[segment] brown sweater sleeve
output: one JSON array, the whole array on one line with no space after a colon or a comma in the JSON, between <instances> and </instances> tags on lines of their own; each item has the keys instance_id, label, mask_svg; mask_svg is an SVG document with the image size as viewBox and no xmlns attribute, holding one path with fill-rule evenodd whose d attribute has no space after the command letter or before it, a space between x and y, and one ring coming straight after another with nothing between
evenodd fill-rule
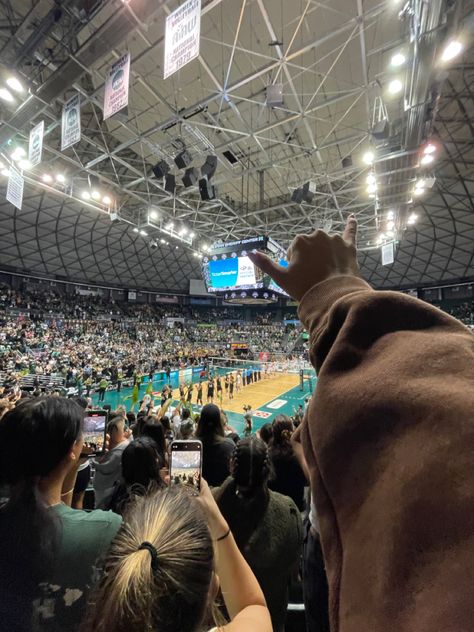
<instances>
[{"instance_id":1,"label":"brown sweater sleeve","mask_svg":"<svg viewBox=\"0 0 474 632\"><path fill-rule=\"evenodd\" d=\"M318 514L330 589L331 632L465 632L474 630L474 337L461 323L436 308L401 293L372 290L362 279L347 276L324 281L308 291L300 303L299 316L310 332L311 360L318 373L317 388L301 428L300 438L311 475L311 484Z\"/></svg>"}]
</instances>

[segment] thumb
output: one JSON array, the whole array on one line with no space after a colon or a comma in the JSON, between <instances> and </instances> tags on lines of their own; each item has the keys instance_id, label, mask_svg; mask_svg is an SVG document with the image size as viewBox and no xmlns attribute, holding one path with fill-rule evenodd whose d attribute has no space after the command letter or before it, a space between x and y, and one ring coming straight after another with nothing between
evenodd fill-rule
<instances>
[{"instance_id":1,"label":"thumb","mask_svg":"<svg viewBox=\"0 0 474 632\"><path fill-rule=\"evenodd\" d=\"M248 255L249 259L265 273L271 277L280 285L284 284L284 281L286 277L287 269L276 263L266 255L260 252L250 252Z\"/></svg>"}]
</instances>

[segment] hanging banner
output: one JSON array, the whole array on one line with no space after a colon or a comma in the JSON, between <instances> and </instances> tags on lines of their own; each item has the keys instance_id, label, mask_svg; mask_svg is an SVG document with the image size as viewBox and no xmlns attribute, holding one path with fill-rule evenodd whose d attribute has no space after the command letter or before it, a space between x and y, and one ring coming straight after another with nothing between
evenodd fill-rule
<instances>
[{"instance_id":1,"label":"hanging banner","mask_svg":"<svg viewBox=\"0 0 474 632\"><path fill-rule=\"evenodd\" d=\"M29 141L29 145L28 158L33 167L41 162L43 142L44 128L44 121L42 121L30 131Z\"/></svg>"},{"instance_id":2,"label":"hanging banner","mask_svg":"<svg viewBox=\"0 0 474 632\"><path fill-rule=\"evenodd\" d=\"M7 188L6 199L10 202L17 208L21 210L22 206L24 183L24 179L18 171L12 167L10 167L9 172L9 176Z\"/></svg>"},{"instance_id":3,"label":"hanging banner","mask_svg":"<svg viewBox=\"0 0 474 632\"><path fill-rule=\"evenodd\" d=\"M182 67L199 55L200 37L201 7L201 0L187 0L166 18L165 44L164 71L164 79L169 77Z\"/></svg>"},{"instance_id":4,"label":"hanging banner","mask_svg":"<svg viewBox=\"0 0 474 632\"><path fill-rule=\"evenodd\" d=\"M104 107L103 116L105 120L112 116L128 105L129 87L130 53L127 53L116 62L111 68L107 76L105 84L104 103Z\"/></svg>"},{"instance_id":5,"label":"hanging banner","mask_svg":"<svg viewBox=\"0 0 474 632\"><path fill-rule=\"evenodd\" d=\"M381 249L382 261L382 265L388 265L393 263L394 261L394 244L395 243L391 242L390 243L384 244Z\"/></svg>"},{"instance_id":6,"label":"hanging banner","mask_svg":"<svg viewBox=\"0 0 474 632\"><path fill-rule=\"evenodd\" d=\"M61 141L61 152L80 141L81 137L80 99L80 94L77 94L72 97L64 104L62 112Z\"/></svg>"}]
</instances>

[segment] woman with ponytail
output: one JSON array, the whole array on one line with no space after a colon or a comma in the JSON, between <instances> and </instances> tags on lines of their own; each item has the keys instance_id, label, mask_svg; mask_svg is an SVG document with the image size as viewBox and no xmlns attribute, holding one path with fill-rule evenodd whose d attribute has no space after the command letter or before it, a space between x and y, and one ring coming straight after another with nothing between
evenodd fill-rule
<instances>
[{"instance_id":1,"label":"woman with ponytail","mask_svg":"<svg viewBox=\"0 0 474 632\"><path fill-rule=\"evenodd\" d=\"M291 497L300 511L304 511L305 507L304 494L304 489L308 484L305 475L295 454L291 443L291 439L294 429L293 424L289 417L282 415L278 415L273 422L272 427L272 438L269 445L269 452L274 471L274 475L268 486L273 490L287 496Z\"/></svg>"},{"instance_id":2,"label":"woman with ponytail","mask_svg":"<svg viewBox=\"0 0 474 632\"><path fill-rule=\"evenodd\" d=\"M9 488L9 499L0 509L0 628L9 632L52 631L70 632L77 629L83 615L88 589L93 580L97 558L106 552L121 523L121 518L111 512L73 510L62 502L74 488L75 475L83 447L82 426L84 412L78 404L71 400L59 397L42 397L22 401L5 415L0 424L0 483Z\"/></svg>"},{"instance_id":3,"label":"woman with ponytail","mask_svg":"<svg viewBox=\"0 0 474 632\"><path fill-rule=\"evenodd\" d=\"M273 472L267 446L261 439L251 436L240 441L235 448L231 463L231 475L220 488L213 491L216 501L234 536L238 546L255 575L264 593L271 616L274 632L283 632L288 600L288 587L290 576L300 558L302 542L302 524L299 511L291 499L268 489L268 481Z\"/></svg>"}]
</instances>

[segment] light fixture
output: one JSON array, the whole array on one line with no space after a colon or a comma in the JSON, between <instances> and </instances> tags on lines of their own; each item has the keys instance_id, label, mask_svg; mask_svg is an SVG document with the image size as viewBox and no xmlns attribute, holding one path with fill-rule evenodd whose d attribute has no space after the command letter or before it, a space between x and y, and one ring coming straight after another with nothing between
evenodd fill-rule
<instances>
[{"instance_id":1,"label":"light fixture","mask_svg":"<svg viewBox=\"0 0 474 632\"><path fill-rule=\"evenodd\" d=\"M0 88L0 98L8 102L13 102L14 100L14 98L10 91L5 88Z\"/></svg>"},{"instance_id":2,"label":"light fixture","mask_svg":"<svg viewBox=\"0 0 474 632\"><path fill-rule=\"evenodd\" d=\"M437 148L433 143L429 143L424 147L423 152L426 155L435 153Z\"/></svg>"},{"instance_id":3,"label":"light fixture","mask_svg":"<svg viewBox=\"0 0 474 632\"><path fill-rule=\"evenodd\" d=\"M200 256L198 252L195 252L193 253L194 257L199 257Z\"/></svg>"},{"instance_id":4,"label":"light fixture","mask_svg":"<svg viewBox=\"0 0 474 632\"><path fill-rule=\"evenodd\" d=\"M425 190L423 187L416 187L414 190L413 194L416 196L420 196L420 195L424 194Z\"/></svg>"},{"instance_id":5,"label":"light fixture","mask_svg":"<svg viewBox=\"0 0 474 632\"><path fill-rule=\"evenodd\" d=\"M386 236L389 237L393 237L394 235L394 234L393 230L387 230L386 232Z\"/></svg>"},{"instance_id":6,"label":"light fixture","mask_svg":"<svg viewBox=\"0 0 474 632\"><path fill-rule=\"evenodd\" d=\"M12 153L11 156L12 160L17 161L21 160L22 158L26 157L26 152L24 148L22 147L16 147Z\"/></svg>"},{"instance_id":7,"label":"light fixture","mask_svg":"<svg viewBox=\"0 0 474 632\"><path fill-rule=\"evenodd\" d=\"M178 248L177 244L175 247L176 251Z\"/></svg>"},{"instance_id":8,"label":"light fixture","mask_svg":"<svg viewBox=\"0 0 474 632\"><path fill-rule=\"evenodd\" d=\"M382 232L377 238L377 243L380 244L385 240L385 236Z\"/></svg>"},{"instance_id":9,"label":"light fixture","mask_svg":"<svg viewBox=\"0 0 474 632\"><path fill-rule=\"evenodd\" d=\"M133 230L133 232L138 233L139 231L140 230L136 227L134 227Z\"/></svg>"},{"instance_id":10,"label":"light fixture","mask_svg":"<svg viewBox=\"0 0 474 632\"><path fill-rule=\"evenodd\" d=\"M16 78L16 77L12 76L6 80L6 82L9 87L17 92L23 92L24 88L20 81Z\"/></svg>"},{"instance_id":11,"label":"light fixture","mask_svg":"<svg viewBox=\"0 0 474 632\"><path fill-rule=\"evenodd\" d=\"M421 158L420 163L422 165L426 165L431 164L434 160L434 156L431 154L426 154Z\"/></svg>"},{"instance_id":12,"label":"light fixture","mask_svg":"<svg viewBox=\"0 0 474 632\"><path fill-rule=\"evenodd\" d=\"M166 242L164 239L160 239L160 243L165 244Z\"/></svg>"},{"instance_id":13,"label":"light fixture","mask_svg":"<svg viewBox=\"0 0 474 632\"><path fill-rule=\"evenodd\" d=\"M407 222L409 225L413 225L416 221L417 219L417 215L414 213L412 213L408 218Z\"/></svg>"},{"instance_id":14,"label":"light fixture","mask_svg":"<svg viewBox=\"0 0 474 632\"><path fill-rule=\"evenodd\" d=\"M376 178L374 174L372 173L371 173L367 175L366 181L368 185L377 183L376 182Z\"/></svg>"},{"instance_id":15,"label":"light fixture","mask_svg":"<svg viewBox=\"0 0 474 632\"><path fill-rule=\"evenodd\" d=\"M189 236L191 240L192 239L195 237L195 233L193 232L191 232Z\"/></svg>"},{"instance_id":16,"label":"light fixture","mask_svg":"<svg viewBox=\"0 0 474 632\"><path fill-rule=\"evenodd\" d=\"M406 59L405 55L402 53L398 52L393 55L390 62L391 66L395 67L399 67L405 63Z\"/></svg>"},{"instance_id":17,"label":"light fixture","mask_svg":"<svg viewBox=\"0 0 474 632\"><path fill-rule=\"evenodd\" d=\"M395 222L392 220L391 220L387 222L387 231L393 231L393 230L395 226Z\"/></svg>"},{"instance_id":18,"label":"light fixture","mask_svg":"<svg viewBox=\"0 0 474 632\"><path fill-rule=\"evenodd\" d=\"M166 230L172 230L174 226L173 222L169 222L166 227Z\"/></svg>"},{"instance_id":19,"label":"light fixture","mask_svg":"<svg viewBox=\"0 0 474 632\"><path fill-rule=\"evenodd\" d=\"M93 190L91 194L91 197L95 200L100 200L101 196L100 192L96 190Z\"/></svg>"},{"instance_id":20,"label":"light fixture","mask_svg":"<svg viewBox=\"0 0 474 632\"><path fill-rule=\"evenodd\" d=\"M365 164L369 165L373 163L374 161L375 156L373 151L368 151L363 155L362 159Z\"/></svg>"},{"instance_id":21,"label":"light fixture","mask_svg":"<svg viewBox=\"0 0 474 632\"><path fill-rule=\"evenodd\" d=\"M53 180L52 176L49 174L43 174L42 177L42 181L46 183L51 183Z\"/></svg>"},{"instance_id":22,"label":"light fixture","mask_svg":"<svg viewBox=\"0 0 474 632\"><path fill-rule=\"evenodd\" d=\"M87 200L89 200L91 196L89 191L86 190L81 193L81 195L82 199Z\"/></svg>"},{"instance_id":23,"label":"light fixture","mask_svg":"<svg viewBox=\"0 0 474 632\"><path fill-rule=\"evenodd\" d=\"M187 231L187 229L183 227L180 231L179 234L180 237L182 237L186 235Z\"/></svg>"},{"instance_id":24,"label":"light fixture","mask_svg":"<svg viewBox=\"0 0 474 632\"><path fill-rule=\"evenodd\" d=\"M57 174L56 177L56 181L60 183L65 183L66 179L64 175L62 174Z\"/></svg>"},{"instance_id":25,"label":"light fixture","mask_svg":"<svg viewBox=\"0 0 474 632\"><path fill-rule=\"evenodd\" d=\"M140 235L145 236L149 235L148 234L145 230L142 229L139 231Z\"/></svg>"},{"instance_id":26,"label":"light fixture","mask_svg":"<svg viewBox=\"0 0 474 632\"><path fill-rule=\"evenodd\" d=\"M203 244L202 246L202 250L205 252L207 252L209 250L209 246L207 244Z\"/></svg>"},{"instance_id":27,"label":"light fixture","mask_svg":"<svg viewBox=\"0 0 474 632\"><path fill-rule=\"evenodd\" d=\"M369 193L368 197L371 199L375 199L376 195L375 197L375 193Z\"/></svg>"},{"instance_id":28,"label":"light fixture","mask_svg":"<svg viewBox=\"0 0 474 632\"><path fill-rule=\"evenodd\" d=\"M10 170L5 168L1 170L1 175L8 177L10 174Z\"/></svg>"},{"instance_id":29,"label":"light fixture","mask_svg":"<svg viewBox=\"0 0 474 632\"><path fill-rule=\"evenodd\" d=\"M393 210L391 210L387 212L387 220L394 220L395 215Z\"/></svg>"},{"instance_id":30,"label":"light fixture","mask_svg":"<svg viewBox=\"0 0 474 632\"><path fill-rule=\"evenodd\" d=\"M394 79L389 83L388 87L388 91L389 93L394 95L399 93L403 88L403 83L398 79Z\"/></svg>"},{"instance_id":31,"label":"light fixture","mask_svg":"<svg viewBox=\"0 0 474 632\"><path fill-rule=\"evenodd\" d=\"M370 193L375 193L377 189L377 186L374 182L373 184L369 184L367 187L367 193L372 194Z\"/></svg>"},{"instance_id":32,"label":"light fixture","mask_svg":"<svg viewBox=\"0 0 474 632\"><path fill-rule=\"evenodd\" d=\"M159 219L158 218L158 214L157 211L153 210L152 209L149 213L149 215L150 219L155 220Z\"/></svg>"},{"instance_id":33,"label":"light fixture","mask_svg":"<svg viewBox=\"0 0 474 632\"><path fill-rule=\"evenodd\" d=\"M109 206L112 204L112 200L110 196L106 195L104 197L103 195L102 201L104 205Z\"/></svg>"},{"instance_id":34,"label":"light fixture","mask_svg":"<svg viewBox=\"0 0 474 632\"><path fill-rule=\"evenodd\" d=\"M31 169L33 165L32 164L28 159L24 158L20 160L19 159L18 164L19 168L23 170L27 170Z\"/></svg>"},{"instance_id":35,"label":"light fixture","mask_svg":"<svg viewBox=\"0 0 474 632\"><path fill-rule=\"evenodd\" d=\"M460 54L463 48L462 43L458 40L451 40L445 47L443 51L440 59L444 62L450 61Z\"/></svg>"}]
</instances>

